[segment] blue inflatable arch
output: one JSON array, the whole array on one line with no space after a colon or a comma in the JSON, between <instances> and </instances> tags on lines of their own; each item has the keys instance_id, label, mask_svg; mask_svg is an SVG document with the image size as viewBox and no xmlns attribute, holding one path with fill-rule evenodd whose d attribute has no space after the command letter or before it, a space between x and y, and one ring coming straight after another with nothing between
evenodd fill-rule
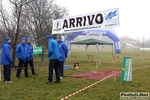
<instances>
[{"instance_id":1,"label":"blue inflatable arch","mask_svg":"<svg viewBox=\"0 0 150 100\"><path fill-rule=\"evenodd\" d=\"M73 32L71 33L66 37L64 42L67 44L69 50L70 48L70 44L71 40L75 38L79 35L84 35L92 33L101 34L102 36L106 36L110 38L110 39L114 41L114 46L116 54L117 53L121 53L120 40L115 34L108 30L89 30L87 31L77 32Z\"/></svg>"}]
</instances>

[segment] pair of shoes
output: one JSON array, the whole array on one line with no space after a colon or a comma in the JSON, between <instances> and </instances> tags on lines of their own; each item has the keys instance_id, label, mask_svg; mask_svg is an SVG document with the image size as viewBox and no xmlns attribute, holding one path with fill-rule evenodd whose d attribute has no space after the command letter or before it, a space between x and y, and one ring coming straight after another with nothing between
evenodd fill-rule
<instances>
[{"instance_id":1,"label":"pair of shoes","mask_svg":"<svg viewBox=\"0 0 150 100\"><path fill-rule=\"evenodd\" d=\"M60 77L60 79L63 79L63 77Z\"/></svg>"},{"instance_id":2,"label":"pair of shoes","mask_svg":"<svg viewBox=\"0 0 150 100\"><path fill-rule=\"evenodd\" d=\"M56 81L53 83L62 83L60 81Z\"/></svg>"},{"instance_id":3,"label":"pair of shoes","mask_svg":"<svg viewBox=\"0 0 150 100\"><path fill-rule=\"evenodd\" d=\"M15 83L12 81L5 81L5 83Z\"/></svg>"},{"instance_id":4,"label":"pair of shoes","mask_svg":"<svg viewBox=\"0 0 150 100\"><path fill-rule=\"evenodd\" d=\"M6 81L9 83L15 83L12 81Z\"/></svg>"},{"instance_id":5,"label":"pair of shoes","mask_svg":"<svg viewBox=\"0 0 150 100\"><path fill-rule=\"evenodd\" d=\"M34 75L38 75L35 73L31 74Z\"/></svg>"},{"instance_id":6,"label":"pair of shoes","mask_svg":"<svg viewBox=\"0 0 150 100\"><path fill-rule=\"evenodd\" d=\"M52 84L52 82L46 82L46 84Z\"/></svg>"}]
</instances>

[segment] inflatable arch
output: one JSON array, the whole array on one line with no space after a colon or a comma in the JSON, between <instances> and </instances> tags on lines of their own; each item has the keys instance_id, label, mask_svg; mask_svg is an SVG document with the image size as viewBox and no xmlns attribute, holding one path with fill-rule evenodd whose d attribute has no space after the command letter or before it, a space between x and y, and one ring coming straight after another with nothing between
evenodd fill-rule
<instances>
[{"instance_id":1,"label":"inflatable arch","mask_svg":"<svg viewBox=\"0 0 150 100\"><path fill-rule=\"evenodd\" d=\"M95 34L93 33L97 34L101 34L100 35L109 37L110 39L114 41L114 46L116 54L117 53L121 53L120 40L117 36L110 31L108 30L90 30L86 31L78 32L73 32L71 33L66 37L64 42L67 44L68 49L70 49L70 44L71 40L75 38L79 35L83 35L92 34L90 33Z\"/></svg>"}]
</instances>

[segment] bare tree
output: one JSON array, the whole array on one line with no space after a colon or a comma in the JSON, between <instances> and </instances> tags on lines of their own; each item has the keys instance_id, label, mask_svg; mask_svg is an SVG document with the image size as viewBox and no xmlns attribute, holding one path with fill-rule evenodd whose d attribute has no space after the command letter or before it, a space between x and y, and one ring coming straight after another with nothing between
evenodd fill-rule
<instances>
[{"instance_id":1,"label":"bare tree","mask_svg":"<svg viewBox=\"0 0 150 100\"><path fill-rule=\"evenodd\" d=\"M150 37L147 41L147 47L150 48Z\"/></svg>"},{"instance_id":2,"label":"bare tree","mask_svg":"<svg viewBox=\"0 0 150 100\"><path fill-rule=\"evenodd\" d=\"M9 11L5 9L4 8L1 4L0 9L0 37L2 37L2 38L7 36L11 37L12 41L12 49L14 64L12 65L15 65L15 51L16 47L19 42L20 38L25 37L26 37L31 34L33 35L35 42L37 46L41 46L46 47L45 45L47 44L45 40L41 38L45 37L46 34L51 33L52 27L52 20L55 19L61 18L67 15L68 13L67 9L56 4L55 5L53 0L9 0L10 5L9 9L10 7ZM44 58L44 51L42 55L42 61Z\"/></svg>"},{"instance_id":3,"label":"bare tree","mask_svg":"<svg viewBox=\"0 0 150 100\"><path fill-rule=\"evenodd\" d=\"M33 2L32 2L26 7L26 11L27 11L25 14L27 21L26 20L26 25L30 31L30 33L32 33L36 44L37 46L41 46L45 47L47 44L46 42L43 38L46 34L50 34L52 29L52 20L55 19L61 18L67 15L68 13L67 14L67 9L59 6L59 5L54 4L53 0L37 0ZM41 57L42 59L43 61L44 59L44 52L43 52Z\"/></svg>"},{"instance_id":4,"label":"bare tree","mask_svg":"<svg viewBox=\"0 0 150 100\"><path fill-rule=\"evenodd\" d=\"M143 53L145 50L144 51L145 46L145 38L143 33L143 42L142 40L143 44Z\"/></svg>"},{"instance_id":5,"label":"bare tree","mask_svg":"<svg viewBox=\"0 0 150 100\"><path fill-rule=\"evenodd\" d=\"M139 52L140 49L140 38L137 38L137 46Z\"/></svg>"},{"instance_id":6,"label":"bare tree","mask_svg":"<svg viewBox=\"0 0 150 100\"><path fill-rule=\"evenodd\" d=\"M8 36L12 38L12 49L14 64L12 65L15 65L15 50L17 45L19 41L18 41L21 37L25 37L27 35L28 31L27 32L26 27L24 23L27 21L24 18L23 14L25 11L25 6L31 2L32 1L34 0L9 0L9 2L11 6L10 12L9 12L1 6L0 13L0 30L2 31L0 31L2 35L0 36L6 36L4 37Z\"/></svg>"}]
</instances>

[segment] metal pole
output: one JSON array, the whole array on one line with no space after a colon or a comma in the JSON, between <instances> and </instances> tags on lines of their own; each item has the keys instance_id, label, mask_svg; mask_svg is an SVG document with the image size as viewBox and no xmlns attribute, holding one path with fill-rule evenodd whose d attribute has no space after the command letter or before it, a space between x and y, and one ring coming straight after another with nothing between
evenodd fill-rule
<instances>
[{"instance_id":1,"label":"metal pole","mask_svg":"<svg viewBox=\"0 0 150 100\"><path fill-rule=\"evenodd\" d=\"M82 61L84 60L86 55L87 51L89 45L86 45L86 48Z\"/></svg>"},{"instance_id":2,"label":"metal pole","mask_svg":"<svg viewBox=\"0 0 150 100\"><path fill-rule=\"evenodd\" d=\"M70 51L69 49L70 53L70 62L72 59L71 55L72 57L71 50L71 43L70 46Z\"/></svg>"},{"instance_id":3,"label":"metal pole","mask_svg":"<svg viewBox=\"0 0 150 100\"><path fill-rule=\"evenodd\" d=\"M94 45L96 46L98 55L98 60L99 66L101 64L100 59L100 54L98 46L98 44Z\"/></svg>"}]
</instances>

